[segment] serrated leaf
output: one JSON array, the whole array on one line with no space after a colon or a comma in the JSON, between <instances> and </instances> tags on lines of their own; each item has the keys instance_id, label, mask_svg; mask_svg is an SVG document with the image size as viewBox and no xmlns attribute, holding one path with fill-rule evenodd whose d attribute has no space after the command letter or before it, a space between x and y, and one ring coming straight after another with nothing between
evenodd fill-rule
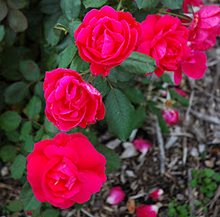
<instances>
[{"instance_id":1,"label":"serrated leaf","mask_svg":"<svg viewBox=\"0 0 220 217\"><path fill-rule=\"evenodd\" d=\"M4 112L4 113L0 115L0 128L6 131L12 131L18 128L21 122L21 119L20 115L16 112L11 111L8 111Z\"/></svg>"},{"instance_id":2,"label":"serrated leaf","mask_svg":"<svg viewBox=\"0 0 220 217\"><path fill-rule=\"evenodd\" d=\"M40 70L37 64L32 60L22 60L19 65L19 69L22 74L26 80L31 81L37 81L39 78L40 74Z\"/></svg>"},{"instance_id":3,"label":"serrated leaf","mask_svg":"<svg viewBox=\"0 0 220 217\"><path fill-rule=\"evenodd\" d=\"M72 69L78 72L82 72L88 70L89 68L89 64L81 59L78 55L75 55L75 56L72 61L70 67L70 69Z\"/></svg>"},{"instance_id":4,"label":"serrated leaf","mask_svg":"<svg viewBox=\"0 0 220 217\"><path fill-rule=\"evenodd\" d=\"M7 0L7 2L10 8L15 9L21 9L25 7L28 3L28 0Z\"/></svg>"},{"instance_id":5,"label":"serrated leaf","mask_svg":"<svg viewBox=\"0 0 220 217\"><path fill-rule=\"evenodd\" d=\"M161 0L161 3L165 6L170 9L181 9L182 8L183 0Z\"/></svg>"},{"instance_id":6,"label":"serrated leaf","mask_svg":"<svg viewBox=\"0 0 220 217\"><path fill-rule=\"evenodd\" d=\"M29 119L33 119L37 120L40 112L41 111L42 103L40 98L36 96L33 96L29 102L25 109L25 113L28 117Z\"/></svg>"},{"instance_id":7,"label":"serrated leaf","mask_svg":"<svg viewBox=\"0 0 220 217\"><path fill-rule=\"evenodd\" d=\"M0 43L3 39L5 34L5 29L3 25L0 25Z\"/></svg>"},{"instance_id":8,"label":"serrated leaf","mask_svg":"<svg viewBox=\"0 0 220 217\"><path fill-rule=\"evenodd\" d=\"M98 8L102 6L106 3L107 3L107 0L94 0L96 1L92 0L83 0L83 5L84 3L85 8L90 8L88 7L94 8Z\"/></svg>"},{"instance_id":9,"label":"serrated leaf","mask_svg":"<svg viewBox=\"0 0 220 217\"><path fill-rule=\"evenodd\" d=\"M28 86L25 82L22 81L14 83L9 86L8 87L5 91L4 95L5 99L5 102L8 104L15 104L21 102L28 94Z\"/></svg>"},{"instance_id":10,"label":"serrated leaf","mask_svg":"<svg viewBox=\"0 0 220 217\"><path fill-rule=\"evenodd\" d=\"M59 12L60 8L60 0L41 0L40 4L41 12L42 12L46 14L54 14L58 12Z\"/></svg>"},{"instance_id":11,"label":"serrated leaf","mask_svg":"<svg viewBox=\"0 0 220 217\"><path fill-rule=\"evenodd\" d=\"M24 206L24 210L32 210L39 209L41 205L41 203L37 200L33 194L32 190L29 184L27 183L23 186L20 196L20 198Z\"/></svg>"},{"instance_id":12,"label":"serrated leaf","mask_svg":"<svg viewBox=\"0 0 220 217\"><path fill-rule=\"evenodd\" d=\"M4 0L0 0L0 21L1 21L6 17L8 12L8 8Z\"/></svg>"},{"instance_id":13,"label":"serrated leaf","mask_svg":"<svg viewBox=\"0 0 220 217\"><path fill-rule=\"evenodd\" d=\"M101 76L96 76L94 80L93 81L93 86L101 93L102 97L106 97L105 96L110 90L110 88L107 83L106 79Z\"/></svg>"},{"instance_id":14,"label":"serrated leaf","mask_svg":"<svg viewBox=\"0 0 220 217\"><path fill-rule=\"evenodd\" d=\"M12 178L16 179L20 179L22 176L24 172L26 165L26 160L25 156L24 156L20 154L15 158L15 159L12 165L11 166L11 174Z\"/></svg>"},{"instance_id":15,"label":"serrated leaf","mask_svg":"<svg viewBox=\"0 0 220 217\"><path fill-rule=\"evenodd\" d=\"M7 136L8 140L14 142L18 142L20 138L18 137L20 137L18 131L14 130L12 131L6 131L5 134Z\"/></svg>"},{"instance_id":16,"label":"serrated leaf","mask_svg":"<svg viewBox=\"0 0 220 217\"><path fill-rule=\"evenodd\" d=\"M157 6L159 2L159 0L135 0L139 9L146 8L153 8Z\"/></svg>"},{"instance_id":17,"label":"serrated leaf","mask_svg":"<svg viewBox=\"0 0 220 217\"><path fill-rule=\"evenodd\" d=\"M31 134L32 130L32 125L31 121L27 121L25 122L24 122L21 128L20 137L20 139L24 141L25 140L27 139L27 136Z\"/></svg>"},{"instance_id":18,"label":"serrated leaf","mask_svg":"<svg viewBox=\"0 0 220 217\"><path fill-rule=\"evenodd\" d=\"M7 204L7 209L12 212L18 212L22 210L23 209L23 205L21 201L19 200L13 200L15 201L10 201L8 205Z\"/></svg>"},{"instance_id":19,"label":"serrated leaf","mask_svg":"<svg viewBox=\"0 0 220 217\"><path fill-rule=\"evenodd\" d=\"M79 16L81 8L81 0L64 0L60 1L60 6L64 14L69 21L70 21L77 18Z\"/></svg>"},{"instance_id":20,"label":"serrated leaf","mask_svg":"<svg viewBox=\"0 0 220 217\"><path fill-rule=\"evenodd\" d=\"M39 81L41 82L37 82L34 88L34 92L36 96L38 96L42 99L44 99L43 84L43 82Z\"/></svg>"},{"instance_id":21,"label":"serrated leaf","mask_svg":"<svg viewBox=\"0 0 220 217\"><path fill-rule=\"evenodd\" d=\"M46 131L50 133L55 134L58 132L58 129L53 125L54 124L49 121L48 120L45 116L44 126Z\"/></svg>"},{"instance_id":22,"label":"serrated leaf","mask_svg":"<svg viewBox=\"0 0 220 217\"><path fill-rule=\"evenodd\" d=\"M14 160L15 157L17 153L16 147L11 145L5 145L1 147L0 152L0 156L2 160L2 161L6 162Z\"/></svg>"},{"instance_id":23,"label":"serrated leaf","mask_svg":"<svg viewBox=\"0 0 220 217\"><path fill-rule=\"evenodd\" d=\"M25 152L29 153L33 150L34 144L34 139L32 135L27 135L23 143L22 148Z\"/></svg>"},{"instance_id":24,"label":"serrated leaf","mask_svg":"<svg viewBox=\"0 0 220 217\"><path fill-rule=\"evenodd\" d=\"M148 72L150 72L154 71L156 67L155 62L155 60L148 56L144 54L142 54L138 52L133 52L122 64L117 67L120 72L120 70L123 72L127 72L131 73L144 75L145 74Z\"/></svg>"},{"instance_id":25,"label":"serrated leaf","mask_svg":"<svg viewBox=\"0 0 220 217\"><path fill-rule=\"evenodd\" d=\"M68 67L73 59L75 54L76 54L77 50L76 46L73 44L74 45L70 45L64 49L60 55L61 55L59 64L59 68L64 68Z\"/></svg>"},{"instance_id":26,"label":"serrated leaf","mask_svg":"<svg viewBox=\"0 0 220 217\"><path fill-rule=\"evenodd\" d=\"M21 11L17 10L13 10L15 9L9 11L8 19L9 25L15 32L22 32L26 30L28 26L28 22L26 17L25 16Z\"/></svg>"},{"instance_id":27,"label":"serrated leaf","mask_svg":"<svg viewBox=\"0 0 220 217\"><path fill-rule=\"evenodd\" d=\"M107 171L107 173L110 173L120 168L121 164L121 161L119 155L112 150L108 148L103 145L99 145L95 148L106 157L107 163L106 167Z\"/></svg>"},{"instance_id":28,"label":"serrated leaf","mask_svg":"<svg viewBox=\"0 0 220 217\"><path fill-rule=\"evenodd\" d=\"M146 114L145 107L143 106L138 107L135 111L134 116L133 114L133 119L132 124L133 122L133 127L134 129L137 128L141 127L144 122L146 119Z\"/></svg>"},{"instance_id":29,"label":"serrated leaf","mask_svg":"<svg viewBox=\"0 0 220 217\"><path fill-rule=\"evenodd\" d=\"M128 87L130 88L126 88L124 91L125 94L131 102L135 104L139 104L143 102L144 102L145 98L143 94L140 89L133 87Z\"/></svg>"},{"instance_id":30,"label":"serrated leaf","mask_svg":"<svg viewBox=\"0 0 220 217\"><path fill-rule=\"evenodd\" d=\"M42 216L45 217L58 217L60 213L59 210L50 208L51 209L45 209L47 210L43 211Z\"/></svg>"},{"instance_id":31,"label":"serrated leaf","mask_svg":"<svg viewBox=\"0 0 220 217\"><path fill-rule=\"evenodd\" d=\"M105 103L106 109L106 117L108 125L111 131L121 139L121 140L125 141L129 136L132 130L132 117L134 113L134 108L130 102L127 98L120 90L116 89L112 89L108 95L106 99L106 105Z\"/></svg>"}]
</instances>

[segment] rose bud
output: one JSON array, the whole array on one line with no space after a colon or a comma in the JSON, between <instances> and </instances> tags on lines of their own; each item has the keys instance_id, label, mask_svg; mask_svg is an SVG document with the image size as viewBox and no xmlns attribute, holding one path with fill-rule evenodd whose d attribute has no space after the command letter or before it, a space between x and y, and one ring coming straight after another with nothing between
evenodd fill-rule
<instances>
[{"instance_id":1,"label":"rose bud","mask_svg":"<svg viewBox=\"0 0 220 217\"><path fill-rule=\"evenodd\" d=\"M133 142L134 145L136 149L137 150L144 154L146 154L151 147L152 147L152 145L148 140L140 139L135 139Z\"/></svg>"},{"instance_id":2,"label":"rose bud","mask_svg":"<svg viewBox=\"0 0 220 217\"><path fill-rule=\"evenodd\" d=\"M125 194L121 187L117 186L118 187L114 187L110 190L109 195L107 198L106 202L107 200L107 204L108 203L112 205L116 205L120 203L120 202L124 200L125 196Z\"/></svg>"},{"instance_id":3,"label":"rose bud","mask_svg":"<svg viewBox=\"0 0 220 217\"><path fill-rule=\"evenodd\" d=\"M31 210L27 210L26 212L25 210L25 214L28 216L32 216L32 214L33 214Z\"/></svg>"},{"instance_id":4,"label":"rose bud","mask_svg":"<svg viewBox=\"0 0 220 217\"><path fill-rule=\"evenodd\" d=\"M162 115L166 123L171 126L174 125L176 125L178 123L179 119L179 112L177 110L173 109L167 109L162 111Z\"/></svg>"},{"instance_id":5,"label":"rose bud","mask_svg":"<svg viewBox=\"0 0 220 217\"><path fill-rule=\"evenodd\" d=\"M131 13L121 11L117 11L113 8L109 6L105 6L98 10L94 9L90 10L85 16L82 23L75 32L74 35L76 41L76 45L78 48L79 54L83 60L90 63L90 69L93 75L97 76L98 75L107 76L110 72L111 68L115 67L124 61L134 50L136 48L140 31L140 25L133 17Z\"/></svg>"},{"instance_id":6,"label":"rose bud","mask_svg":"<svg viewBox=\"0 0 220 217\"><path fill-rule=\"evenodd\" d=\"M32 152L27 156L27 179L31 186L34 194L38 201L43 202L47 202L59 208L64 209L71 207L75 203L82 204L88 201L94 193L99 192L103 184L106 180L105 169L106 160L104 156L98 152L90 142L87 137L80 133L67 134L63 133L59 133L53 139L46 139L36 143Z\"/></svg>"},{"instance_id":7,"label":"rose bud","mask_svg":"<svg viewBox=\"0 0 220 217\"><path fill-rule=\"evenodd\" d=\"M70 69L57 68L57 69L47 72L45 78L43 86L44 92L44 96L46 101L46 105L45 112L48 119L50 121L61 131L67 131L75 127L79 126L83 128L90 124L94 124L98 120L103 120L105 113L105 108L102 99L101 93L90 84L86 82L82 79L81 75L75 71Z\"/></svg>"},{"instance_id":8,"label":"rose bud","mask_svg":"<svg viewBox=\"0 0 220 217\"><path fill-rule=\"evenodd\" d=\"M176 93L180 95L180 96L187 97L188 95L185 91L180 88L175 87L174 89Z\"/></svg>"},{"instance_id":9,"label":"rose bud","mask_svg":"<svg viewBox=\"0 0 220 217\"><path fill-rule=\"evenodd\" d=\"M150 192L149 197L153 199L154 200L158 200L164 192L163 190L158 188L159 189L154 189Z\"/></svg>"},{"instance_id":10,"label":"rose bud","mask_svg":"<svg viewBox=\"0 0 220 217\"><path fill-rule=\"evenodd\" d=\"M136 208L136 213L137 217L157 217L158 210L158 206L154 205L140 205L140 206Z\"/></svg>"}]
</instances>

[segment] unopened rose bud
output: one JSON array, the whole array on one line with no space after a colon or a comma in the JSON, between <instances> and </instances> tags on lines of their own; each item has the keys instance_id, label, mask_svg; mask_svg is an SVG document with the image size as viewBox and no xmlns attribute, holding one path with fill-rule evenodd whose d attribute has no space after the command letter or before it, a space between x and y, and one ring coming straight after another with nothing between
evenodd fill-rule
<instances>
[{"instance_id":1,"label":"unopened rose bud","mask_svg":"<svg viewBox=\"0 0 220 217\"><path fill-rule=\"evenodd\" d=\"M28 210L25 212L27 216L32 216L32 214L33 214L31 210Z\"/></svg>"},{"instance_id":2,"label":"unopened rose bud","mask_svg":"<svg viewBox=\"0 0 220 217\"><path fill-rule=\"evenodd\" d=\"M153 199L154 200L158 200L164 192L163 190L158 188L159 189L154 189L150 192L149 197Z\"/></svg>"},{"instance_id":3,"label":"unopened rose bud","mask_svg":"<svg viewBox=\"0 0 220 217\"><path fill-rule=\"evenodd\" d=\"M179 112L177 110L173 109L166 109L168 110L163 110L162 113L162 115L166 123L171 126L172 125L176 125L178 123L179 119Z\"/></svg>"},{"instance_id":4,"label":"unopened rose bud","mask_svg":"<svg viewBox=\"0 0 220 217\"><path fill-rule=\"evenodd\" d=\"M124 200L125 196L125 194L121 187L117 186L118 187L114 187L110 190L109 195L107 198L106 202L107 200L107 204L108 203L112 205L116 205L120 203L120 202Z\"/></svg>"},{"instance_id":5,"label":"unopened rose bud","mask_svg":"<svg viewBox=\"0 0 220 217\"><path fill-rule=\"evenodd\" d=\"M140 205L140 206L136 208L136 213L137 217L157 217L158 210L158 206L154 205Z\"/></svg>"},{"instance_id":6,"label":"unopened rose bud","mask_svg":"<svg viewBox=\"0 0 220 217\"><path fill-rule=\"evenodd\" d=\"M134 145L136 149L137 150L144 154L146 154L151 147L152 147L152 145L148 140L140 139L135 139L133 142Z\"/></svg>"},{"instance_id":7,"label":"unopened rose bud","mask_svg":"<svg viewBox=\"0 0 220 217\"><path fill-rule=\"evenodd\" d=\"M184 97L187 97L188 94L183 90L180 88L175 88L175 90L174 88L175 92Z\"/></svg>"}]
</instances>

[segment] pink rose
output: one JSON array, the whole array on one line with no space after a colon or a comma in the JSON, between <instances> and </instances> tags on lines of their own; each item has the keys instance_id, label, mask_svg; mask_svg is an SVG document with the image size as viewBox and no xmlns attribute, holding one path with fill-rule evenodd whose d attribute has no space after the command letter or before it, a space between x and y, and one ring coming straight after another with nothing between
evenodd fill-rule
<instances>
[{"instance_id":1,"label":"pink rose","mask_svg":"<svg viewBox=\"0 0 220 217\"><path fill-rule=\"evenodd\" d=\"M176 125L179 121L179 112L175 109L167 109L162 111L162 115L166 123L171 126L174 125Z\"/></svg>"},{"instance_id":2,"label":"pink rose","mask_svg":"<svg viewBox=\"0 0 220 217\"><path fill-rule=\"evenodd\" d=\"M210 5L208 6L203 6L199 11L194 14L194 18L189 28L190 32L189 33L189 40L191 43L191 47L196 50L199 50L204 51L210 48L215 45L216 41L216 37L220 35L220 7L215 5Z\"/></svg>"},{"instance_id":3,"label":"pink rose","mask_svg":"<svg viewBox=\"0 0 220 217\"><path fill-rule=\"evenodd\" d=\"M182 72L191 78L195 79L199 79L204 75L206 68L206 57L204 53L194 52L188 45L188 41L189 31L186 27L182 25L181 21L177 18L173 17L169 15L162 16L158 15L148 15L145 20L141 24L141 36L139 45L137 51L141 52L154 58L158 67L154 72L155 72L157 76L161 76L166 71L170 72L174 72L174 80L175 84L179 84L182 78ZM200 57L205 61L203 62L197 62ZM188 67L189 65L194 68Z\"/></svg>"},{"instance_id":4,"label":"pink rose","mask_svg":"<svg viewBox=\"0 0 220 217\"><path fill-rule=\"evenodd\" d=\"M82 23L76 31L75 30L74 36L76 40L76 44L78 48L81 58L87 62L91 63L90 68L93 75L100 75L106 76L110 73L110 69L118 65L124 61L134 50L138 39L139 31L139 24L132 16L129 12L116 11L112 8L108 6L103 6L100 10L94 9L88 12L84 18Z\"/></svg>"},{"instance_id":5,"label":"pink rose","mask_svg":"<svg viewBox=\"0 0 220 217\"><path fill-rule=\"evenodd\" d=\"M81 133L68 134L60 133L52 139L47 139L36 143L32 152L27 156L27 179L29 182L37 199L41 202L48 202L54 206L64 209L70 207L75 203L83 204L90 199L91 195L99 191L105 181L106 181L105 169L106 159L98 152L95 149L88 139Z\"/></svg>"},{"instance_id":6,"label":"pink rose","mask_svg":"<svg viewBox=\"0 0 220 217\"><path fill-rule=\"evenodd\" d=\"M47 72L45 78L43 86L45 99L46 99L46 107L45 111L47 118L57 126L61 130L65 131L69 130L74 127L79 126L85 128L88 124L92 124L96 122L96 120L103 120L105 112L105 108L103 103L101 94L91 85L85 82L79 74L73 70L67 69L58 68L49 72Z\"/></svg>"},{"instance_id":7,"label":"pink rose","mask_svg":"<svg viewBox=\"0 0 220 217\"><path fill-rule=\"evenodd\" d=\"M203 3L204 5L203 0L184 0L183 2L183 6L182 7L184 12L187 13L188 11L188 6L198 6L199 7L203 5Z\"/></svg>"}]
</instances>

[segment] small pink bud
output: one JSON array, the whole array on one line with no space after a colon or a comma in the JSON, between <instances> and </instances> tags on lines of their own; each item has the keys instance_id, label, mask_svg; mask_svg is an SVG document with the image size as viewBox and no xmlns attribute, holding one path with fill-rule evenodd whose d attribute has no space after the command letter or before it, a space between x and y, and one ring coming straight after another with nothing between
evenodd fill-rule
<instances>
[{"instance_id":1,"label":"small pink bud","mask_svg":"<svg viewBox=\"0 0 220 217\"><path fill-rule=\"evenodd\" d=\"M165 121L168 125L176 125L178 123L179 119L179 112L177 110L173 109L166 109L168 110L163 110L162 113L162 115Z\"/></svg>"},{"instance_id":2,"label":"small pink bud","mask_svg":"<svg viewBox=\"0 0 220 217\"><path fill-rule=\"evenodd\" d=\"M157 217L158 210L158 206L154 205L140 205L140 206L136 208L136 213L137 217Z\"/></svg>"},{"instance_id":3,"label":"small pink bud","mask_svg":"<svg viewBox=\"0 0 220 217\"><path fill-rule=\"evenodd\" d=\"M120 202L124 200L125 196L125 194L121 187L117 186L118 187L114 187L110 190L109 195L107 198L107 203L111 204L112 205L116 205L120 203Z\"/></svg>"},{"instance_id":4,"label":"small pink bud","mask_svg":"<svg viewBox=\"0 0 220 217\"><path fill-rule=\"evenodd\" d=\"M148 140L140 139L135 139L133 142L134 145L136 149L137 150L144 154L146 154L151 147L152 147L152 145Z\"/></svg>"},{"instance_id":5,"label":"small pink bud","mask_svg":"<svg viewBox=\"0 0 220 217\"><path fill-rule=\"evenodd\" d=\"M154 189L150 192L149 197L153 199L154 200L158 200L164 192L163 190L158 188L159 189Z\"/></svg>"},{"instance_id":6,"label":"small pink bud","mask_svg":"<svg viewBox=\"0 0 220 217\"><path fill-rule=\"evenodd\" d=\"M32 214L33 214L31 210L28 210L25 212L27 216L32 216Z\"/></svg>"}]
</instances>

